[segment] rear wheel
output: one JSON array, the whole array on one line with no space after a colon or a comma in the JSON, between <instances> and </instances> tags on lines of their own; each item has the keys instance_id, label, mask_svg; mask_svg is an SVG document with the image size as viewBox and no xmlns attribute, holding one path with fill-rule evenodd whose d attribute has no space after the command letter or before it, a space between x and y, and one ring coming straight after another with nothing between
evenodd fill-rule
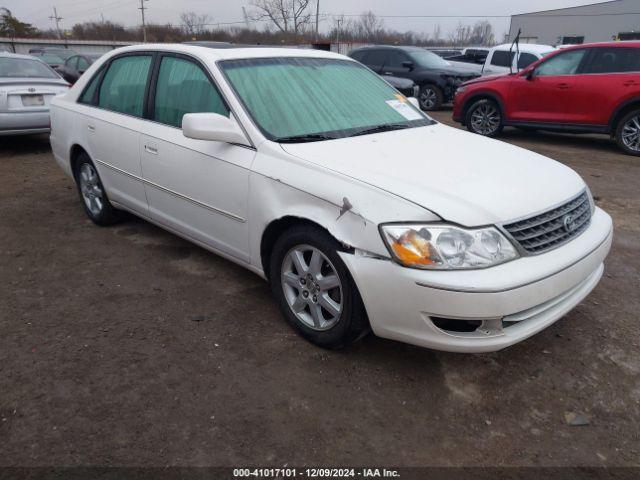
<instances>
[{"instance_id":1,"label":"rear wheel","mask_svg":"<svg viewBox=\"0 0 640 480\"><path fill-rule=\"evenodd\" d=\"M318 227L304 225L287 230L277 241L272 252L270 267L270 281L273 292L286 319L304 338L324 348L339 348L354 342L368 332L368 323L362 301L356 286L347 269L337 252L341 247L332 237Z\"/></svg>"},{"instance_id":2,"label":"rear wheel","mask_svg":"<svg viewBox=\"0 0 640 480\"><path fill-rule=\"evenodd\" d=\"M85 153L81 153L78 158L74 172L80 198L86 214L92 221L98 225L103 226L111 225L122 220L124 213L116 209L110 203L97 171L89 156Z\"/></svg>"},{"instance_id":3,"label":"rear wheel","mask_svg":"<svg viewBox=\"0 0 640 480\"><path fill-rule=\"evenodd\" d=\"M488 99L481 99L471 105L467 112L465 122L469 131L481 135L491 137L498 135L503 129L503 123L502 114L499 106L494 100Z\"/></svg>"},{"instance_id":4,"label":"rear wheel","mask_svg":"<svg viewBox=\"0 0 640 480\"><path fill-rule=\"evenodd\" d=\"M418 97L419 103L422 109L428 111L432 111L440 109L443 103L443 95L442 90L438 87L434 85L425 85L420 88L419 96Z\"/></svg>"},{"instance_id":5,"label":"rear wheel","mask_svg":"<svg viewBox=\"0 0 640 480\"><path fill-rule=\"evenodd\" d=\"M619 146L629 155L640 156L640 110L634 110L622 118L617 127L616 132L616 139Z\"/></svg>"}]
</instances>

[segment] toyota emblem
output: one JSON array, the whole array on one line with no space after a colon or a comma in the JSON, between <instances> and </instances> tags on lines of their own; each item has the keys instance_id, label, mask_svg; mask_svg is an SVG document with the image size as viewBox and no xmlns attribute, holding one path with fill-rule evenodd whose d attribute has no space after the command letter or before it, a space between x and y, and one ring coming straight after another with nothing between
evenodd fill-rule
<instances>
[{"instance_id":1,"label":"toyota emblem","mask_svg":"<svg viewBox=\"0 0 640 480\"><path fill-rule=\"evenodd\" d=\"M29 89L28 87L28 92L32 93L36 91L36 89L32 87L30 87Z\"/></svg>"},{"instance_id":2,"label":"toyota emblem","mask_svg":"<svg viewBox=\"0 0 640 480\"><path fill-rule=\"evenodd\" d=\"M569 233L573 232L575 230L576 226L574 217L571 215L566 215L563 219L563 226L566 232Z\"/></svg>"}]
</instances>

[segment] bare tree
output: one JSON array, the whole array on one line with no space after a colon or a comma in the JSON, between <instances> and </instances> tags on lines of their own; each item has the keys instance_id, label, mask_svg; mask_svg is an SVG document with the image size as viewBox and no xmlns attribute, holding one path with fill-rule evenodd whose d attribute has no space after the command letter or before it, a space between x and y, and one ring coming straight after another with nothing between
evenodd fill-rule
<instances>
[{"instance_id":1,"label":"bare tree","mask_svg":"<svg viewBox=\"0 0 640 480\"><path fill-rule=\"evenodd\" d=\"M432 37L434 42L437 43L441 41L442 32L442 28L440 24L439 23L434 26L433 33Z\"/></svg>"},{"instance_id":2,"label":"bare tree","mask_svg":"<svg viewBox=\"0 0 640 480\"><path fill-rule=\"evenodd\" d=\"M358 20L357 27L359 35L365 40L373 41L384 34L384 25L383 20L378 18L372 11L367 11L362 13Z\"/></svg>"},{"instance_id":3,"label":"bare tree","mask_svg":"<svg viewBox=\"0 0 640 480\"><path fill-rule=\"evenodd\" d=\"M473 26L471 42L472 44L481 45L493 45L496 43L492 25L489 21L485 20L483 21L479 21Z\"/></svg>"},{"instance_id":4,"label":"bare tree","mask_svg":"<svg viewBox=\"0 0 640 480\"><path fill-rule=\"evenodd\" d=\"M250 3L252 7L251 16L254 20L267 20L283 33L293 33L297 35L305 32L310 23L311 17L310 4L310 0L254 0Z\"/></svg>"},{"instance_id":5,"label":"bare tree","mask_svg":"<svg viewBox=\"0 0 640 480\"><path fill-rule=\"evenodd\" d=\"M207 24L210 22L211 18L208 14L198 14L192 11L184 12L179 16L184 30L187 35L192 36L198 35L203 33L206 29Z\"/></svg>"}]
</instances>

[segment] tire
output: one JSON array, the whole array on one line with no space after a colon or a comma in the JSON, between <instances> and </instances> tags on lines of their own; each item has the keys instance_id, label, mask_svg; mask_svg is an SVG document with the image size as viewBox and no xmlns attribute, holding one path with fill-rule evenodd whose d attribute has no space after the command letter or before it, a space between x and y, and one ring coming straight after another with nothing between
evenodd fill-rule
<instances>
[{"instance_id":1,"label":"tire","mask_svg":"<svg viewBox=\"0 0 640 480\"><path fill-rule=\"evenodd\" d=\"M640 156L640 110L634 110L625 115L618 123L616 127L615 137L619 146L626 154L634 156Z\"/></svg>"},{"instance_id":2,"label":"tire","mask_svg":"<svg viewBox=\"0 0 640 480\"><path fill-rule=\"evenodd\" d=\"M426 84L421 87L419 92L418 99L421 109L427 111L433 111L438 110L442 107L443 101L443 94L442 90L438 87L434 85L430 84Z\"/></svg>"},{"instance_id":3,"label":"tire","mask_svg":"<svg viewBox=\"0 0 640 480\"><path fill-rule=\"evenodd\" d=\"M275 243L270 260L270 282L272 290L281 310L289 324L305 339L323 348L338 349L357 341L369 332L369 325L364 306L357 288L346 266L337 253L341 248L339 243L323 230L312 225L300 225L285 231Z\"/></svg>"},{"instance_id":4,"label":"tire","mask_svg":"<svg viewBox=\"0 0 640 480\"><path fill-rule=\"evenodd\" d=\"M88 155L84 152L79 155L74 170L74 175L81 203L87 216L96 224L100 226L106 226L115 224L121 222L124 216L124 212L117 210L109 201L96 168Z\"/></svg>"},{"instance_id":5,"label":"tire","mask_svg":"<svg viewBox=\"0 0 640 480\"><path fill-rule=\"evenodd\" d=\"M469 131L483 136L494 137L501 133L504 127L502 113L500 107L494 100L488 99L482 99L473 103L467 111L465 118L465 123Z\"/></svg>"}]
</instances>

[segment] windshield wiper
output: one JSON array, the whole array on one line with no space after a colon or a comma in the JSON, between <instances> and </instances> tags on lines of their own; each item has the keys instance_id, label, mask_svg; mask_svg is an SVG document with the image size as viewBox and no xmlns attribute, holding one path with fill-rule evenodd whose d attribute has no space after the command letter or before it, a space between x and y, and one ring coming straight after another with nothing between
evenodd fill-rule
<instances>
[{"instance_id":1,"label":"windshield wiper","mask_svg":"<svg viewBox=\"0 0 640 480\"><path fill-rule=\"evenodd\" d=\"M278 138L276 141L279 143L303 143L319 141L328 140L333 140L336 138L334 137L323 134L305 134L299 135Z\"/></svg>"},{"instance_id":2,"label":"windshield wiper","mask_svg":"<svg viewBox=\"0 0 640 480\"><path fill-rule=\"evenodd\" d=\"M352 137L371 134L404 129L411 128L411 126L406 124L384 124L362 130L348 136Z\"/></svg>"}]
</instances>

